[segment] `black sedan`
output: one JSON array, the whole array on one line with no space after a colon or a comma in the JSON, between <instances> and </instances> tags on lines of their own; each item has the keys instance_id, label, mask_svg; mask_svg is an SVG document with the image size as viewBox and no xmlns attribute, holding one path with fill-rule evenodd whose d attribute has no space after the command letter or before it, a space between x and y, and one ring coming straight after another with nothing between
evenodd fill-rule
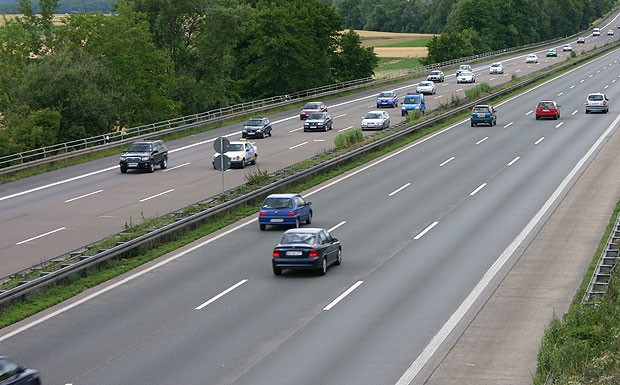
<instances>
[{"instance_id":1,"label":"black sedan","mask_svg":"<svg viewBox=\"0 0 620 385\"><path fill-rule=\"evenodd\" d=\"M327 131L333 129L333 120L328 112L318 112L309 114L304 123L304 132L313 131Z\"/></svg>"},{"instance_id":2,"label":"black sedan","mask_svg":"<svg viewBox=\"0 0 620 385\"><path fill-rule=\"evenodd\" d=\"M279 243L274 247L272 262L273 271L275 275L281 275L283 270L288 269L311 270L315 270L321 275L325 275L329 265L340 265L342 260L342 252L340 242L330 234L327 230L319 228L294 228L284 232Z\"/></svg>"},{"instance_id":3,"label":"black sedan","mask_svg":"<svg viewBox=\"0 0 620 385\"><path fill-rule=\"evenodd\" d=\"M272 128L271 124L268 118L252 118L247 121L244 126L242 132L242 138L256 137L260 138L264 138L266 136L272 136L271 132Z\"/></svg>"},{"instance_id":4,"label":"black sedan","mask_svg":"<svg viewBox=\"0 0 620 385\"><path fill-rule=\"evenodd\" d=\"M34 369L25 368L18 365L8 358L4 356L0 356L0 385L40 385L41 383L39 372Z\"/></svg>"}]
</instances>

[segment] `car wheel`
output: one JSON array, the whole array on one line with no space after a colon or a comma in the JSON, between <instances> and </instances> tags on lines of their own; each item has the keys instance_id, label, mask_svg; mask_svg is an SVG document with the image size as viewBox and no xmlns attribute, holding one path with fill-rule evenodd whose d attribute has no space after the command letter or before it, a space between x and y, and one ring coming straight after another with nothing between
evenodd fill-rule
<instances>
[{"instance_id":1,"label":"car wheel","mask_svg":"<svg viewBox=\"0 0 620 385\"><path fill-rule=\"evenodd\" d=\"M321 268L319 268L319 275L325 275L327 271L327 263L326 258L323 258L321 262Z\"/></svg>"},{"instance_id":2,"label":"car wheel","mask_svg":"<svg viewBox=\"0 0 620 385\"><path fill-rule=\"evenodd\" d=\"M300 228L301 226L300 218L298 216L295 220L295 228Z\"/></svg>"},{"instance_id":3,"label":"car wheel","mask_svg":"<svg viewBox=\"0 0 620 385\"><path fill-rule=\"evenodd\" d=\"M125 167L121 166L120 169L121 173L123 173L123 174L127 172L127 167Z\"/></svg>"},{"instance_id":4,"label":"car wheel","mask_svg":"<svg viewBox=\"0 0 620 385\"><path fill-rule=\"evenodd\" d=\"M585 112L587 114L591 113L590 112L590 111L586 109Z\"/></svg>"},{"instance_id":5,"label":"car wheel","mask_svg":"<svg viewBox=\"0 0 620 385\"><path fill-rule=\"evenodd\" d=\"M247 159L243 158L240 163L241 164L241 168L245 168L246 164L246 160Z\"/></svg>"},{"instance_id":6,"label":"car wheel","mask_svg":"<svg viewBox=\"0 0 620 385\"><path fill-rule=\"evenodd\" d=\"M262 133L261 135L261 139L264 139L265 137L265 133Z\"/></svg>"},{"instance_id":7,"label":"car wheel","mask_svg":"<svg viewBox=\"0 0 620 385\"><path fill-rule=\"evenodd\" d=\"M341 265L342 259L342 254L341 249L338 249L337 257L334 263L335 266Z\"/></svg>"},{"instance_id":8,"label":"car wheel","mask_svg":"<svg viewBox=\"0 0 620 385\"><path fill-rule=\"evenodd\" d=\"M160 164L160 168L162 169L166 169L168 165L167 162L167 158L164 158Z\"/></svg>"},{"instance_id":9,"label":"car wheel","mask_svg":"<svg viewBox=\"0 0 620 385\"><path fill-rule=\"evenodd\" d=\"M259 224L259 227L261 231L265 231L266 229L266 224Z\"/></svg>"},{"instance_id":10,"label":"car wheel","mask_svg":"<svg viewBox=\"0 0 620 385\"><path fill-rule=\"evenodd\" d=\"M311 224L312 220L312 212L310 212L307 219L305 223L309 225Z\"/></svg>"},{"instance_id":11,"label":"car wheel","mask_svg":"<svg viewBox=\"0 0 620 385\"><path fill-rule=\"evenodd\" d=\"M493 126L497 124L496 120L493 120L492 123Z\"/></svg>"},{"instance_id":12,"label":"car wheel","mask_svg":"<svg viewBox=\"0 0 620 385\"><path fill-rule=\"evenodd\" d=\"M155 164L152 162L150 162L148 166L148 171L149 173L153 173L155 170Z\"/></svg>"},{"instance_id":13,"label":"car wheel","mask_svg":"<svg viewBox=\"0 0 620 385\"><path fill-rule=\"evenodd\" d=\"M406 116L406 112L401 112L402 117L403 116Z\"/></svg>"},{"instance_id":14,"label":"car wheel","mask_svg":"<svg viewBox=\"0 0 620 385\"><path fill-rule=\"evenodd\" d=\"M269 137L272 137L272 130L269 130Z\"/></svg>"},{"instance_id":15,"label":"car wheel","mask_svg":"<svg viewBox=\"0 0 620 385\"><path fill-rule=\"evenodd\" d=\"M282 274L282 269L278 268L273 267L275 268L273 268L274 275L279 276Z\"/></svg>"},{"instance_id":16,"label":"car wheel","mask_svg":"<svg viewBox=\"0 0 620 385\"><path fill-rule=\"evenodd\" d=\"M536 117L536 120L538 120L540 119L540 116L536 115L535 119Z\"/></svg>"},{"instance_id":17,"label":"car wheel","mask_svg":"<svg viewBox=\"0 0 620 385\"><path fill-rule=\"evenodd\" d=\"M475 126L475 123L473 122L470 123L472 128L473 127Z\"/></svg>"}]
</instances>

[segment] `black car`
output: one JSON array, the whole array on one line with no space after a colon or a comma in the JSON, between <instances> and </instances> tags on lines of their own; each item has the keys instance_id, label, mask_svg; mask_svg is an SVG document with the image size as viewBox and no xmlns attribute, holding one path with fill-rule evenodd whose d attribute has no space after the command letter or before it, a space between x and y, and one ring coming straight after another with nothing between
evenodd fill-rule
<instances>
[{"instance_id":1,"label":"black car","mask_svg":"<svg viewBox=\"0 0 620 385\"><path fill-rule=\"evenodd\" d=\"M247 121L244 126L242 132L242 138L254 137L263 138L266 136L272 136L271 132L272 128L271 124L268 118L252 118Z\"/></svg>"},{"instance_id":2,"label":"black car","mask_svg":"<svg viewBox=\"0 0 620 385\"><path fill-rule=\"evenodd\" d=\"M153 172L158 164L163 169L167 168L168 162L168 150L162 140L155 140L151 141L142 141L133 143L120 157L120 171L125 174L129 168L138 169L145 169L149 172Z\"/></svg>"},{"instance_id":3,"label":"black car","mask_svg":"<svg viewBox=\"0 0 620 385\"><path fill-rule=\"evenodd\" d=\"M342 252L340 242L330 234L327 230L320 228L296 228L285 231L279 242L274 248L272 262L273 271L275 275L281 275L282 271L286 269L315 270L321 275L326 275L328 265L340 265L342 261Z\"/></svg>"},{"instance_id":4,"label":"black car","mask_svg":"<svg viewBox=\"0 0 620 385\"><path fill-rule=\"evenodd\" d=\"M7 357L3 356L0 356L0 385L41 385L41 382L38 370L26 368L19 366Z\"/></svg>"},{"instance_id":5,"label":"black car","mask_svg":"<svg viewBox=\"0 0 620 385\"><path fill-rule=\"evenodd\" d=\"M312 113L308 115L304 124L304 132L313 131L327 131L333 129L333 120L328 112L320 112L316 113Z\"/></svg>"}]
</instances>

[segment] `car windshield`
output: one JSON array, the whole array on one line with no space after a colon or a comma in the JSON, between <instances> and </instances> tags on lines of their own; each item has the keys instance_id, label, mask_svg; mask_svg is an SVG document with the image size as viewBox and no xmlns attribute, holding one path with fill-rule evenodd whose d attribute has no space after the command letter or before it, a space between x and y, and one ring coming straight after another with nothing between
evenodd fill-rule
<instances>
[{"instance_id":1,"label":"car windshield","mask_svg":"<svg viewBox=\"0 0 620 385\"><path fill-rule=\"evenodd\" d=\"M320 113L313 113L308 116L308 119L313 120L322 120L324 118L324 114Z\"/></svg>"},{"instance_id":2,"label":"car windshield","mask_svg":"<svg viewBox=\"0 0 620 385\"><path fill-rule=\"evenodd\" d=\"M428 87L432 85L434 83L426 82L420 82L419 85L423 87Z\"/></svg>"},{"instance_id":3,"label":"car windshield","mask_svg":"<svg viewBox=\"0 0 620 385\"><path fill-rule=\"evenodd\" d=\"M251 119L245 124L248 126L261 126L263 121L262 119Z\"/></svg>"},{"instance_id":4,"label":"car windshield","mask_svg":"<svg viewBox=\"0 0 620 385\"><path fill-rule=\"evenodd\" d=\"M405 99L405 103L418 103L420 98L418 97L420 96L407 96Z\"/></svg>"},{"instance_id":5,"label":"car windshield","mask_svg":"<svg viewBox=\"0 0 620 385\"><path fill-rule=\"evenodd\" d=\"M540 102L538 106L540 108L554 108L554 106L552 102Z\"/></svg>"},{"instance_id":6,"label":"car windshield","mask_svg":"<svg viewBox=\"0 0 620 385\"><path fill-rule=\"evenodd\" d=\"M392 93L390 92L381 92L379 95L379 97L391 97L392 95Z\"/></svg>"},{"instance_id":7,"label":"car windshield","mask_svg":"<svg viewBox=\"0 0 620 385\"><path fill-rule=\"evenodd\" d=\"M150 152L151 150L151 145L147 143L135 143L131 145L128 150L130 152Z\"/></svg>"},{"instance_id":8,"label":"car windshield","mask_svg":"<svg viewBox=\"0 0 620 385\"><path fill-rule=\"evenodd\" d=\"M380 113L376 113L370 112L366 114L365 119L379 119L381 118L381 114Z\"/></svg>"},{"instance_id":9,"label":"car windshield","mask_svg":"<svg viewBox=\"0 0 620 385\"><path fill-rule=\"evenodd\" d=\"M319 103L307 103L304 108L305 109L320 109L320 107Z\"/></svg>"},{"instance_id":10,"label":"car windshield","mask_svg":"<svg viewBox=\"0 0 620 385\"><path fill-rule=\"evenodd\" d=\"M315 233L298 233L284 233L280 242L280 244L306 244L310 245L314 243L315 237Z\"/></svg>"},{"instance_id":11,"label":"car windshield","mask_svg":"<svg viewBox=\"0 0 620 385\"><path fill-rule=\"evenodd\" d=\"M429 74L434 75L438 75L441 73L438 71L433 71Z\"/></svg>"},{"instance_id":12,"label":"car windshield","mask_svg":"<svg viewBox=\"0 0 620 385\"><path fill-rule=\"evenodd\" d=\"M292 199L288 198L267 198L264 203L262 207L266 209L292 209Z\"/></svg>"},{"instance_id":13,"label":"car windshield","mask_svg":"<svg viewBox=\"0 0 620 385\"><path fill-rule=\"evenodd\" d=\"M244 148L243 144L237 143L230 143L228 151L243 151L244 149Z\"/></svg>"}]
</instances>

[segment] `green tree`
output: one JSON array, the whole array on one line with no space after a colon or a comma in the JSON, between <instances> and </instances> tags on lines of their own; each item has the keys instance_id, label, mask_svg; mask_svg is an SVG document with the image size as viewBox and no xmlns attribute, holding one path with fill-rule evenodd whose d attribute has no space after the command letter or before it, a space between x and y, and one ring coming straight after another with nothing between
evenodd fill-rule
<instances>
[{"instance_id":1,"label":"green tree","mask_svg":"<svg viewBox=\"0 0 620 385\"><path fill-rule=\"evenodd\" d=\"M334 57L332 65L335 80L340 82L349 80L358 79L371 76L378 62L378 58L374 52L373 47L361 47L361 37L351 29L341 35L339 39L339 49L334 53Z\"/></svg>"}]
</instances>

